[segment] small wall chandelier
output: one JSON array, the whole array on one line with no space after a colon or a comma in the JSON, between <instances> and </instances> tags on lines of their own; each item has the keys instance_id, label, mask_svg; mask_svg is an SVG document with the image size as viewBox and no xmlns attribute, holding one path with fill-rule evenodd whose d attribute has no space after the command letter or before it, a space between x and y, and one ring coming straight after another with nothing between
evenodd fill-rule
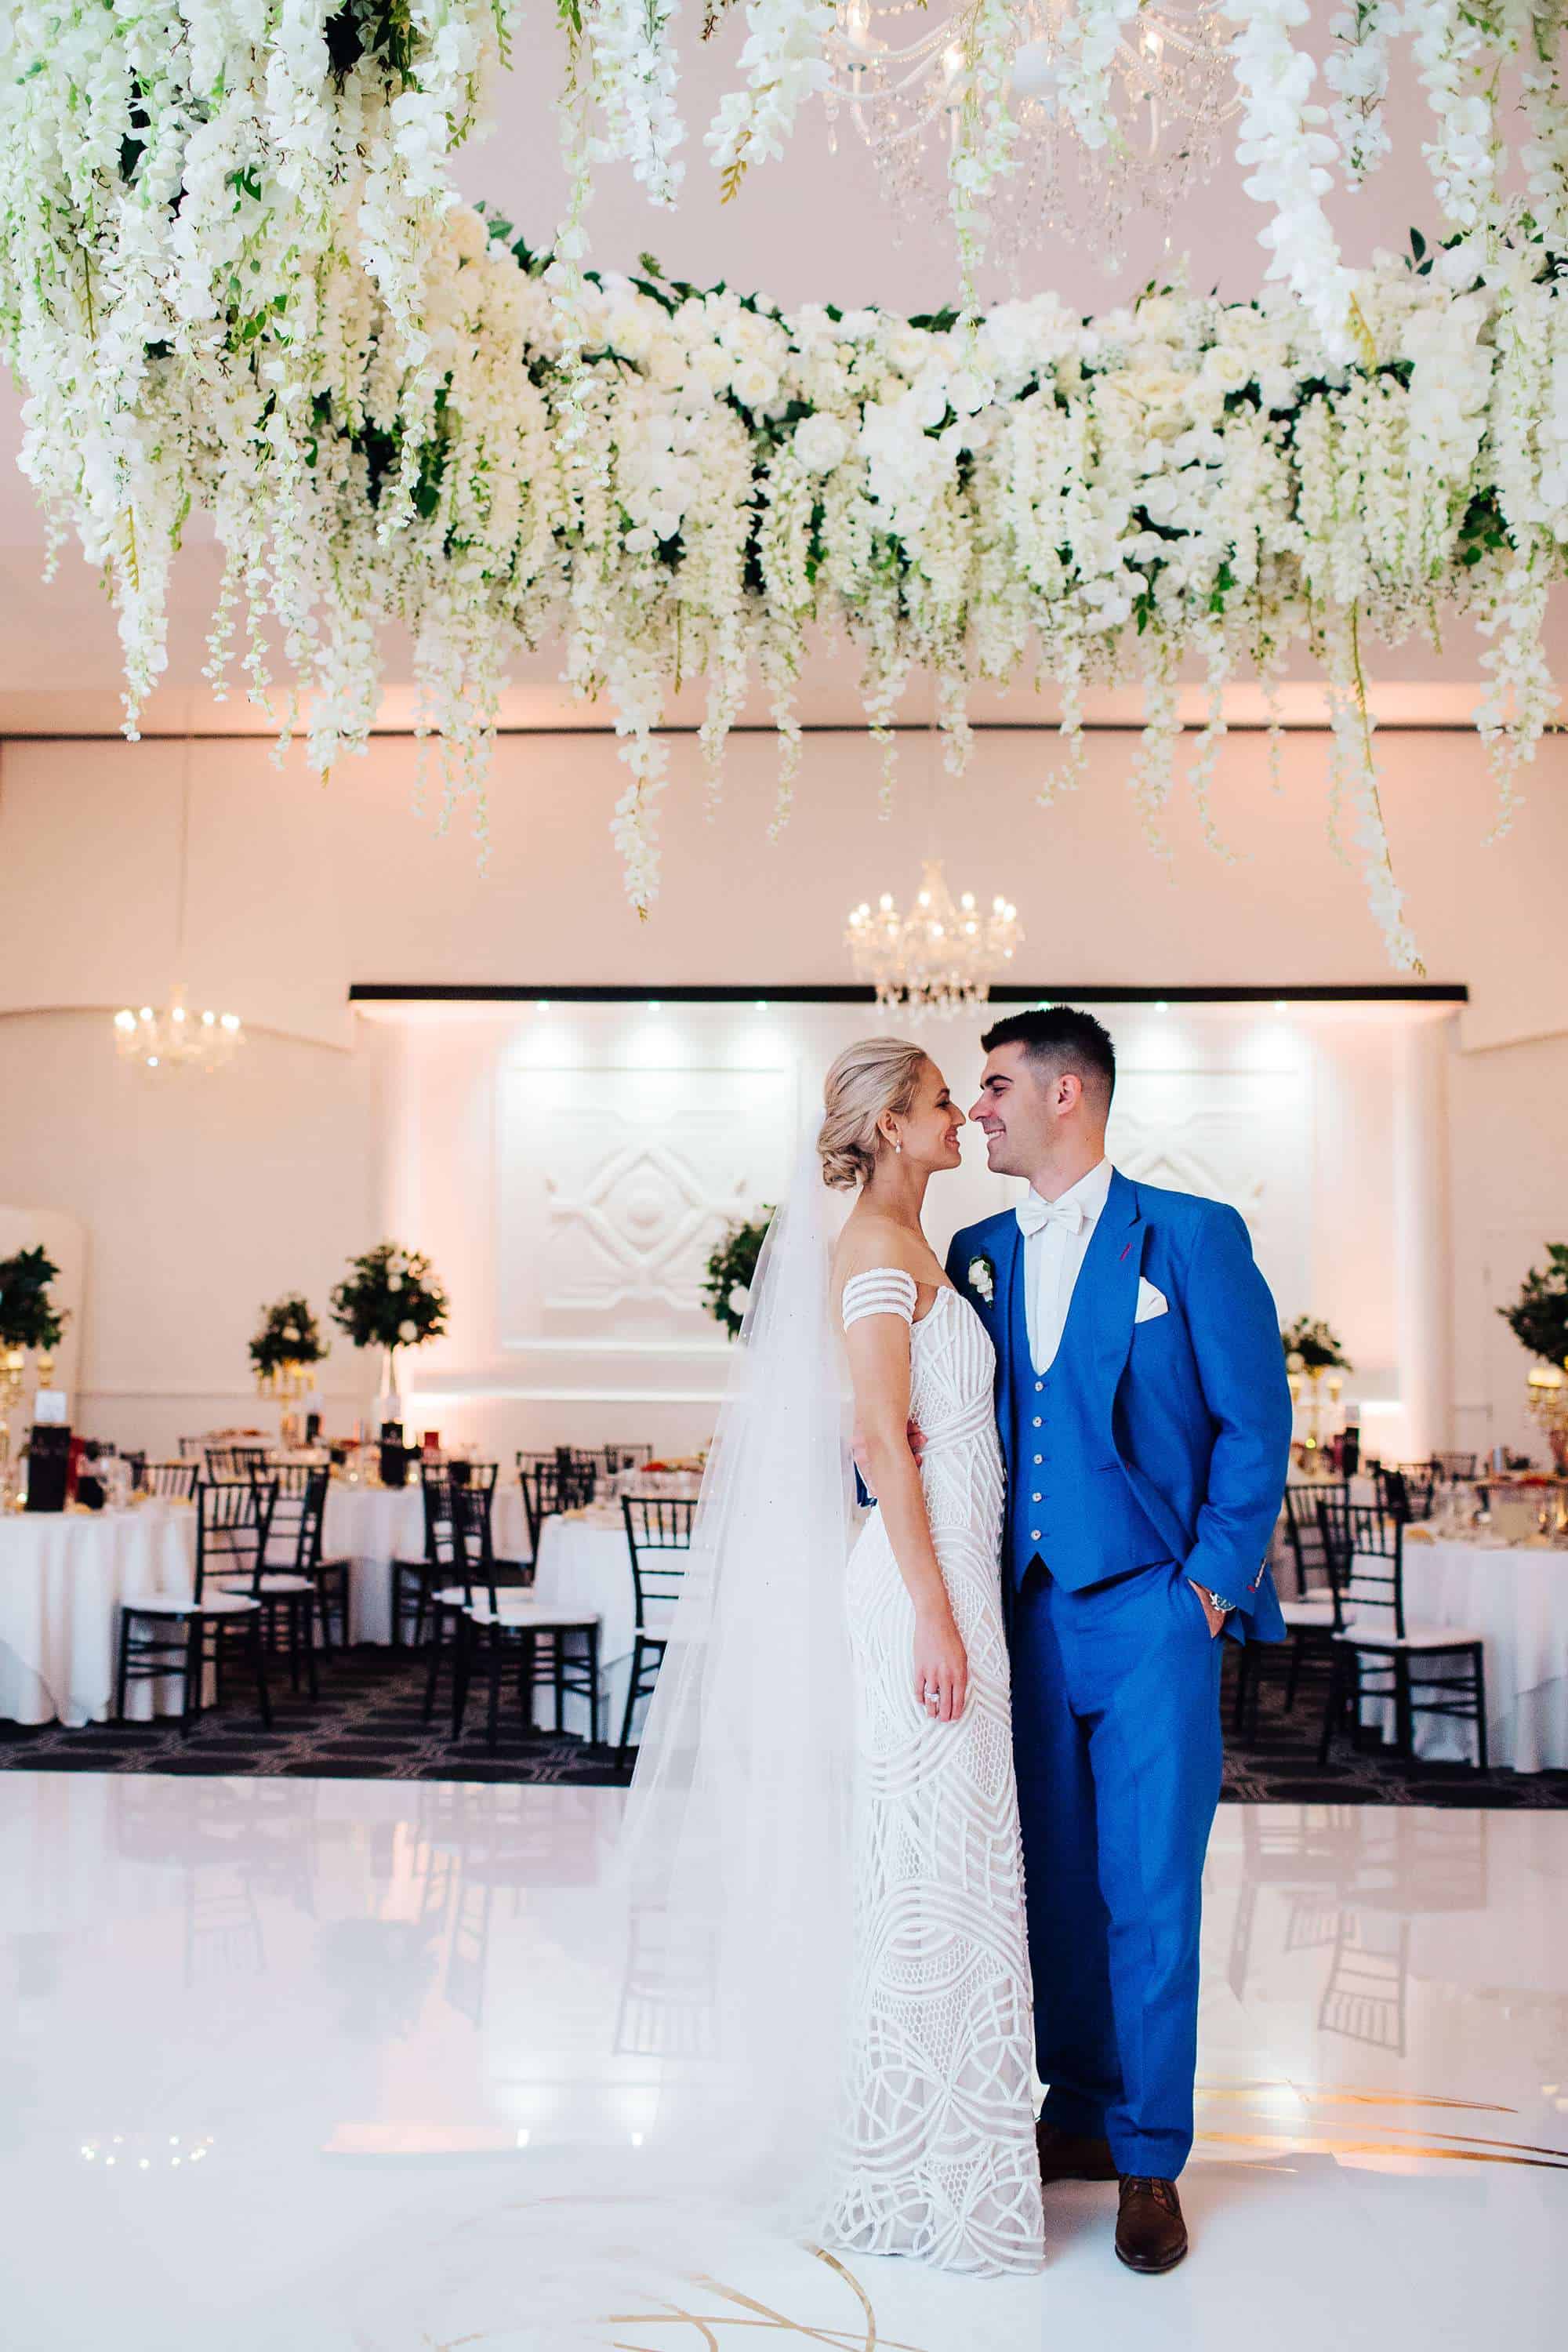
<instances>
[{"instance_id":1,"label":"small wall chandelier","mask_svg":"<svg viewBox=\"0 0 1568 2352\"><path fill-rule=\"evenodd\" d=\"M1025 936L1014 904L995 897L989 914L982 914L971 891L954 902L939 859L923 863L921 886L908 915L900 912L889 893L883 893L875 908L866 901L849 913L846 936L857 978L874 986L879 1005L904 1013L917 1022L929 1013L945 1019L985 1003L995 971L1011 960Z\"/></svg>"},{"instance_id":2,"label":"small wall chandelier","mask_svg":"<svg viewBox=\"0 0 1568 2352\"><path fill-rule=\"evenodd\" d=\"M227 1065L245 1040L241 1022L236 1013L205 1009L195 1013L187 1009L184 987L174 987L167 1008L121 1008L114 1016L115 1041L120 1056L152 1069L194 1068L208 1074Z\"/></svg>"},{"instance_id":3,"label":"small wall chandelier","mask_svg":"<svg viewBox=\"0 0 1568 2352\"><path fill-rule=\"evenodd\" d=\"M185 986L180 981L172 987L167 1006L122 1007L112 1017L118 1055L153 1073L184 1069L210 1074L228 1066L246 1039L240 1020L233 1012L187 1008ZM191 733L187 731L184 746L178 862L175 971L183 970L185 950L190 790Z\"/></svg>"},{"instance_id":4,"label":"small wall chandelier","mask_svg":"<svg viewBox=\"0 0 1568 2352\"><path fill-rule=\"evenodd\" d=\"M1116 103L1117 134L1109 144L1090 147L1079 136L1058 86L1062 30L1076 0L1025 0L1013 9L1007 58L1011 110L1018 131L1016 167L992 197L1000 258L1016 262L1026 246L1044 236L1085 236L1119 262L1122 222L1134 206L1167 219L1194 176L1206 179L1217 152L1217 132L1237 111L1228 49L1236 30L1220 0L1146 0L1128 13L1106 64ZM973 66L970 50L972 7L958 0L945 13L921 0L839 0L825 47L830 73L825 94L831 122L844 110L870 151L889 201L905 212L911 205L946 213L948 154Z\"/></svg>"}]
</instances>

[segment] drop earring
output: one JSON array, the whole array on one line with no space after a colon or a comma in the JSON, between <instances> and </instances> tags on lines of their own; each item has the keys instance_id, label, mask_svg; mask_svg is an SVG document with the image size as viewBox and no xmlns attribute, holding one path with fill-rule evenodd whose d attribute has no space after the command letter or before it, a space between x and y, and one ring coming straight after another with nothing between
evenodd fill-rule
<instances>
[{"instance_id":1,"label":"drop earring","mask_svg":"<svg viewBox=\"0 0 1568 2352\"><path fill-rule=\"evenodd\" d=\"M901 1154L902 1146L901 1139L896 1139L894 1146L895 1155Z\"/></svg>"}]
</instances>

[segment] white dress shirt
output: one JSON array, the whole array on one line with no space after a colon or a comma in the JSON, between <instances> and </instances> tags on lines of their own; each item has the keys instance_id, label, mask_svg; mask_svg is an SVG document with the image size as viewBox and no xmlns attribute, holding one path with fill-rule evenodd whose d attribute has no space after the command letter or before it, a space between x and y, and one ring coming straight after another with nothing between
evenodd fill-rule
<instances>
[{"instance_id":1,"label":"white dress shirt","mask_svg":"<svg viewBox=\"0 0 1568 2352\"><path fill-rule=\"evenodd\" d=\"M1054 1215L1037 1231L1026 1233L1025 1286L1027 1335L1031 1357L1037 1373L1047 1371L1058 1353L1078 1276L1109 1192L1113 1168L1106 1157L1047 1207L1078 1213L1077 1226ZM1023 1216L1037 1213L1036 1199L1019 1205Z\"/></svg>"}]
</instances>

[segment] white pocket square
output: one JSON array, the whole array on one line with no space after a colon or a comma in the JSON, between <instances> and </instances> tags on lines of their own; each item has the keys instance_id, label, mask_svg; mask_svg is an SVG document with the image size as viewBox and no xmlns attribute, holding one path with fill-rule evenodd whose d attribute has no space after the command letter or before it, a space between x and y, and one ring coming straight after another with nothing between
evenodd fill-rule
<instances>
[{"instance_id":1,"label":"white pocket square","mask_svg":"<svg viewBox=\"0 0 1568 2352\"><path fill-rule=\"evenodd\" d=\"M1140 1276L1137 1304L1135 1315L1135 1324L1149 1320L1169 1312L1168 1301L1161 1291L1143 1277Z\"/></svg>"}]
</instances>

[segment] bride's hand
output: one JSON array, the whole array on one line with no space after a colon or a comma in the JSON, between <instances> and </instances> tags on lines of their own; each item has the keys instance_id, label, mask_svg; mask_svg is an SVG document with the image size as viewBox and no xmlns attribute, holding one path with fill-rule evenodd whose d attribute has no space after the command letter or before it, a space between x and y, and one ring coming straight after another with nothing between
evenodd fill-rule
<instances>
[{"instance_id":1,"label":"bride's hand","mask_svg":"<svg viewBox=\"0 0 1568 2352\"><path fill-rule=\"evenodd\" d=\"M913 1650L914 1688L917 1703L931 1721L946 1723L956 1720L964 1709L967 1684L967 1660L963 1645L949 1608L917 1613ZM938 1693L937 1704L928 1703L927 1691Z\"/></svg>"}]
</instances>

